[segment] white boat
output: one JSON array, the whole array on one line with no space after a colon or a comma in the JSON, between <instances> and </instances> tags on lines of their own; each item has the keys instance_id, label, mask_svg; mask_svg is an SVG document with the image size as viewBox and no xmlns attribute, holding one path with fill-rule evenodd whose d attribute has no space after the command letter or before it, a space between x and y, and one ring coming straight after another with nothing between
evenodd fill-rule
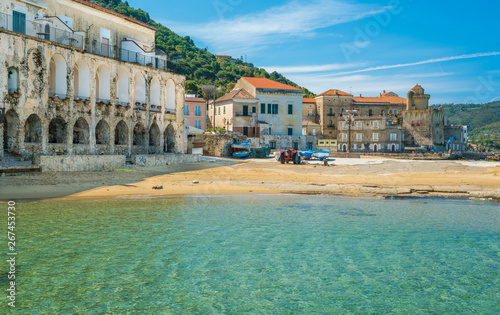
<instances>
[{"instance_id":1,"label":"white boat","mask_svg":"<svg viewBox=\"0 0 500 315\"><path fill-rule=\"evenodd\" d=\"M322 160L329 157L329 151L325 150L321 150L317 151L314 151L313 153L313 157L315 157L320 160Z\"/></svg>"},{"instance_id":2,"label":"white boat","mask_svg":"<svg viewBox=\"0 0 500 315\"><path fill-rule=\"evenodd\" d=\"M232 148L235 149L239 149L248 150L250 148L251 144L251 142L248 142L244 141L246 142L235 143L231 144Z\"/></svg>"}]
</instances>

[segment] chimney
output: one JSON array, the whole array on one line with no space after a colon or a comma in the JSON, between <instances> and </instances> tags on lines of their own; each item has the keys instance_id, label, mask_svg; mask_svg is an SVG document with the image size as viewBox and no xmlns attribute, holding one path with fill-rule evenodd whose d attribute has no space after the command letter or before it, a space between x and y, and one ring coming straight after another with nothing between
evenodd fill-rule
<instances>
[{"instance_id":1,"label":"chimney","mask_svg":"<svg viewBox=\"0 0 500 315\"><path fill-rule=\"evenodd\" d=\"M360 94L360 97L362 97L362 94Z\"/></svg>"},{"instance_id":2,"label":"chimney","mask_svg":"<svg viewBox=\"0 0 500 315\"><path fill-rule=\"evenodd\" d=\"M386 92L386 90L383 90L383 94L387 93Z\"/></svg>"}]
</instances>

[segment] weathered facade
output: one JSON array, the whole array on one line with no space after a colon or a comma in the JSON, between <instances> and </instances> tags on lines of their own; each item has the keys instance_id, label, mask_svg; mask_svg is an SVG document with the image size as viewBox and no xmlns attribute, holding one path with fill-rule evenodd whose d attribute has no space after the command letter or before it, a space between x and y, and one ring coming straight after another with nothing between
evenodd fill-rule
<instances>
[{"instance_id":1,"label":"weathered facade","mask_svg":"<svg viewBox=\"0 0 500 315\"><path fill-rule=\"evenodd\" d=\"M185 99L184 112L184 116L187 120L189 126L197 128L206 131L207 121L207 108L205 100L201 98L196 97L193 95L186 95Z\"/></svg>"},{"instance_id":2,"label":"weathered facade","mask_svg":"<svg viewBox=\"0 0 500 315\"><path fill-rule=\"evenodd\" d=\"M24 155L34 153L42 155L61 154L73 155L96 154L121 154L129 156L138 154L185 153L183 105L184 101L184 77L164 71L163 57L152 52L155 30L141 22L125 17L84 1L56 0L48 1L15 2L0 7L5 28L0 29L0 107L4 112L0 135L1 155L5 150ZM122 47L129 41L140 43L141 47L133 54Z\"/></svg>"}]
</instances>

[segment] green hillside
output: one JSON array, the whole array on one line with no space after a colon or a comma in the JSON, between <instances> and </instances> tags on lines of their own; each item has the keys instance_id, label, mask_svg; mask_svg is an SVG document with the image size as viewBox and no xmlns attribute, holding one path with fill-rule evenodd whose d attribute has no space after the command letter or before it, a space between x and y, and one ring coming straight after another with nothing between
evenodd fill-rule
<instances>
[{"instance_id":1,"label":"green hillside","mask_svg":"<svg viewBox=\"0 0 500 315\"><path fill-rule=\"evenodd\" d=\"M176 73L186 75L186 93L198 94L202 95L201 85L214 83L215 79L218 79L217 84L222 89L217 93L220 96L231 90L234 86L237 80L243 76L258 77L265 77L289 85L302 88L306 96L310 96L311 92L303 88L276 72L269 74L265 69L256 67L252 64L239 59L232 62L226 59L218 59L206 49L201 49L195 46L194 42L189 36L181 37L163 25L152 20L147 12L140 9L136 9L129 6L128 2L119 0L89 0L94 3L149 24L158 30L156 37L156 48L164 51L172 61L168 63L169 71Z\"/></svg>"},{"instance_id":2,"label":"green hillside","mask_svg":"<svg viewBox=\"0 0 500 315\"><path fill-rule=\"evenodd\" d=\"M469 128L469 138L474 139L485 134L491 134L500 133L500 102L492 102L494 103L480 104L452 104L442 105L448 118L451 123L456 124L467 125Z\"/></svg>"}]
</instances>

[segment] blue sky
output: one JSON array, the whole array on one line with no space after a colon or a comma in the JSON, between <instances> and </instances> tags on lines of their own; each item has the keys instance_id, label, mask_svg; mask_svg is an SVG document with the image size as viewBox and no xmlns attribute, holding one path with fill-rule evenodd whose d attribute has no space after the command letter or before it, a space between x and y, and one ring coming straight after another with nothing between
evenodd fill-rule
<instances>
[{"instance_id":1,"label":"blue sky","mask_svg":"<svg viewBox=\"0 0 500 315\"><path fill-rule=\"evenodd\" d=\"M271 1L215 0L169 1L168 5L158 6L157 0L128 0L131 6L148 11L152 18L183 36L189 35L195 42L197 46L218 54L228 54L235 57L246 56L248 61L271 72L275 70L283 74L298 84L320 94L329 89L339 89L357 95L376 96L384 90L397 92L402 97L417 83L422 85L431 96L431 103L483 103L500 99L500 2L496 0L461 1L399 0L323 0L305 1L283 0Z\"/></svg>"}]
</instances>

